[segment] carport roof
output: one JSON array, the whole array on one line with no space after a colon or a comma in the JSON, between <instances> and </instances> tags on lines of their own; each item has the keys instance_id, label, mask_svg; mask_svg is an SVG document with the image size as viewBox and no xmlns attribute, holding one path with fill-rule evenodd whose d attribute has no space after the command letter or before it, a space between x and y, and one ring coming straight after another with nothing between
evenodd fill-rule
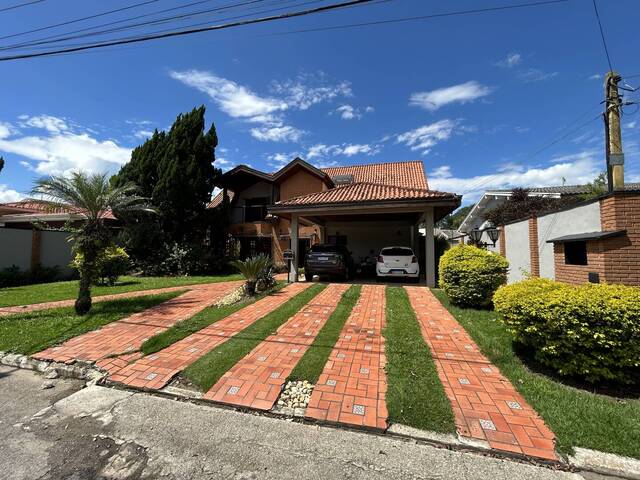
<instances>
[{"instance_id":1,"label":"carport roof","mask_svg":"<svg viewBox=\"0 0 640 480\"><path fill-rule=\"evenodd\" d=\"M318 206L342 204L352 204L358 202L383 202L403 200L421 200L425 201L442 200L456 200L457 196L455 194L419 188L412 188L366 182L361 182L292 198L278 202L274 205L273 210L277 210L281 207L304 206Z\"/></svg>"}]
</instances>

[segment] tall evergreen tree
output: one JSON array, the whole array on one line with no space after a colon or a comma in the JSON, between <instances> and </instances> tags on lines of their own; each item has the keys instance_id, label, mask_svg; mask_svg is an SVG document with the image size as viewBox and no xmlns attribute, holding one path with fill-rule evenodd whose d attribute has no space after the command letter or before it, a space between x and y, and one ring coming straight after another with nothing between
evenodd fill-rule
<instances>
[{"instance_id":1,"label":"tall evergreen tree","mask_svg":"<svg viewBox=\"0 0 640 480\"><path fill-rule=\"evenodd\" d=\"M128 236L137 246L147 250L155 247L159 235L163 236L162 241L168 243L198 242L203 239L206 226L206 207L209 201L220 170L214 167L215 151L218 141L214 124L205 132L205 107L201 106L188 113L178 115L169 132L154 132L153 136L133 151L131 159L112 180L117 186L131 181L139 186L142 195L148 197L160 213L156 218L136 216L128 219L125 229Z\"/></svg>"},{"instance_id":2,"label":"tall evergreen tree","mask_svg":"<svg viewBox=\"0 0 640 480\"><path fill-rule=\"evenodd\" d=\"M4 157L0 157L0 172L1 172L4 166L5 162L3 158Z\"/></svg>"}]
</instances>

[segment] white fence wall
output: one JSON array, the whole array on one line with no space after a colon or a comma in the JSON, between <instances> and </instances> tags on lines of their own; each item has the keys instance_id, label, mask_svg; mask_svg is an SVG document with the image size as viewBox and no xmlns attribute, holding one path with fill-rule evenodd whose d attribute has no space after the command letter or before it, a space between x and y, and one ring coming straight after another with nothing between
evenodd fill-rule
<instances>
[{"instance_id":1,"label":"white fence wall","mask_svg":"<svg viewBox=\"0 0 640 480\"><path fill-rule=\"evenodd\" d=\"M29 270L31 267L32 245L33 231L29 230L5 228L0 228L0 269L7 268L16 265L22 270ZM44 267L59 267L62 274L71 272L68 265L72 259L71 244L66 240L70 233L55 231L40 231L40 264Z\"/></svg>"},{"instance_id":2,"label":"white fence wall","mask_svg":"<svg viewBox=\"0 0 640 480\"><path fill-rule=\"evenodd\" d=\"M525 272L531 272L531 266L529 240L529 228L528 219L520 222L509 224L505 226L505 238L506 256L509 262L508 283L513 283L522 280Z\"/></svg>"}]
</instances>

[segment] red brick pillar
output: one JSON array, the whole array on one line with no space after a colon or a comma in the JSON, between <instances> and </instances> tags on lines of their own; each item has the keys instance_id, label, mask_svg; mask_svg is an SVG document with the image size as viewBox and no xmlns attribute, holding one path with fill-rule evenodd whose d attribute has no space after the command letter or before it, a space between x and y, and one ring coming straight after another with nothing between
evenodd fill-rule
<instances>
[{"instance_id":1,"label":"red brick pillar","mask_svg":"<svg viewBox=\"0 0 640 480\"><path fill-rule=\"evenodd\" d=\"M529 220L529 241L530 253L531 273L532 277L540 277L539 245L538 247L538 230L537 217L533 216Z\"/></svg>"},{"instance_id":2,"label":"red brick pillar","mask_svg":"<svg viewBox=\"0 0 640 480\"><path fill-rule=\"evenodd\" d=\"M506 258L506 229L504 225L499 225L498 229L500 233L499 238L499 254Z\"/></svg>"},{"instance_id":3,"label":"red brick pillar","mask_svg":"<svg viewBox=\"0 0 640 480\"><path fill-rule=\"evenodd\" d=\"M41 231L34 228L32 231L31 252L30 265L31 270L36 269L40 265L41 261L40 252L41 254Z\"/></svg>"}]
</instances>

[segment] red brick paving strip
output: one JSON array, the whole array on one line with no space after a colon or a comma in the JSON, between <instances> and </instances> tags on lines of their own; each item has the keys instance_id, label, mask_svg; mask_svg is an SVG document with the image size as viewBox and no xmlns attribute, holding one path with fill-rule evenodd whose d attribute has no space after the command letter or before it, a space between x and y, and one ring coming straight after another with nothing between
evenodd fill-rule
<instances>
[{"instance_id":1,"label":"red brick paving strip","mask_svg":"<svg viewBox=\"0 0 640 480\"><path fill-rule=\"evenodd\" d=\"M484 356L465 330L426 287L405 287L419 323L424 339L431 349L440 379L453 408L458 433L463 436L487 441L492 448L548 459L556 459L554 435L538 415L493 364Z\"/></svg>"},{"instance_id":2,"label":"red brick paving strip","mask_svg":"<svg viewBox=\"0 0 640 480\"><path fill-rule=\"evenodd\" d=\"M382 336L385 320L385 287L381 285L364 285L357 303L349 317L314 389L306 413L306 417L324 421L382 429L387 427L387 409L385 399L387 387L385 368L384 340Z\"/></svg>"},{"instance_id":3,"label":"red brick paving strip","mask_svg":"<svg viewBox=\"0 0 640 480\"><path fill-rule=\"evenodd\" d=\"M205 394L204 398L228 404L266 410L270 410L274 405L288 376L305 353L335 309L342 296L351 285L339 284L331 284L278 329L276 333L268 337L239 362L221 377L219 381Z\"/></svg>"},{"instance_id":4,"label":"red brick paving strip","mask_svg":"<svg viewBox=\"0 0 640 480\"><path fill-rule=\"evenodd\" d=\"M95 303L120 299L127 298L135 298L143 296L153 295L178 291L189 290L202 287L202 284L197 284L193 285L187 285L183 286L167 287L155 289L126 292L115 294L104 295L92 297L92 302ZM64 300L26 305L6 307L0 307L0 316L18 314L49 309L69 307L74 306L75 298L68 300Z\"/></svg>"},{"instance_id":5,"label":"red brick paving strip","mask_svg":"<svg viewBox=\"0 0 640 480\"><path fill-rule=\"evenodd\" d=\"M205 308L215 303L243 284L239 281L200 285L177 297L123 319L111 323L101 328L73 338L59 346L52 347L32 356L38 359L70 363L76 360L98 362L97 365L107 371L120 368L133 359L138 354L132 353L138 350L144 341L152 336L165 330L180 321L189 318ZM111 357L122 354L126 356L116 359Z\"/></svg>"},{"instance_id":6,"label":"red brick paving strip","mask_svg":"<svg viewBox=\"0 0 640 480\"><path fill-rule=\"evenodd\" d=\"M243 308L227 317L218 321L156 353L143 357L137 361L126 366L119 371L113 371L110 380L135 387L156 390L163 388L178 373L192 363L229 339L261 318L267 315L310 286L310 283L295 283L285 287L279 291Z\"/></svg>"}]
</instances>

